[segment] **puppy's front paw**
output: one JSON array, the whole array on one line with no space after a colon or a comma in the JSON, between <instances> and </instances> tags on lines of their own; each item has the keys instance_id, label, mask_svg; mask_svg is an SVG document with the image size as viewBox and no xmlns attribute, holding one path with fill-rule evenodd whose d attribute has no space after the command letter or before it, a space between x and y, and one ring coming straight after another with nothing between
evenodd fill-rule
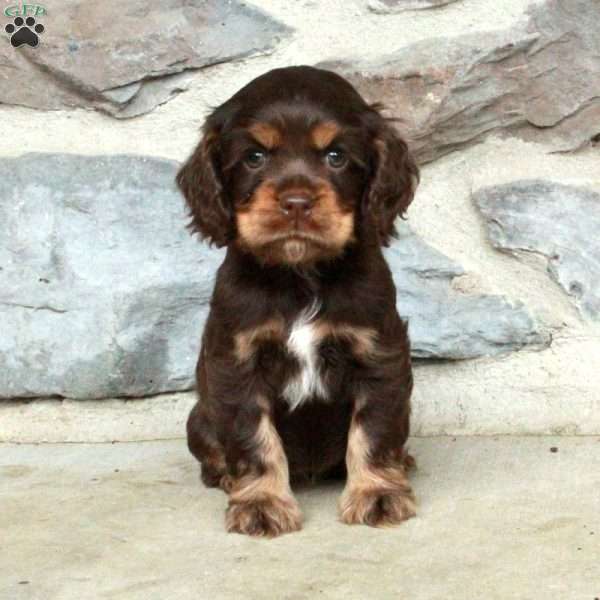
<instances>
[{"instance_id":1,"label":"puppy's front paw","mask_svg":"<svg viewBox=\"0 0 600 600\"><path fill-rule=\"evenodd\" d=\"M360 489L344 492L340 502L340 520L347 524L364 524L375 527L382 527L396 525L416 515L415 500L412 490L408 488L399 490L389 489Z\"/></svg>"},{"instance_id":2,"label":"puppy's front paw","mask_svg":"<svg viewBox=\"0 0 600 600\"><path fill-rule=\"evenodd\" d=\"M230 501L226 514L226 525L227 531L240 533L255 536L274 537L287 533L300 530L302 520L299 508L294 498L284 498L273 496L266 496L259 499L241 502L237 501Z\"/></svg>"}]
</instances>

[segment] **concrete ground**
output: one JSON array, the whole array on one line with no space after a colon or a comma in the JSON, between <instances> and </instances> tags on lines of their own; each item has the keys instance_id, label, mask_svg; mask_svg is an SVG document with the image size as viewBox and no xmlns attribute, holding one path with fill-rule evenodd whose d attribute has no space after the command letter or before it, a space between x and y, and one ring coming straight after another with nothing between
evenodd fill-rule
<instances>
[{"instance_id":1,"label":"concrete ground","mask_svg":"<svg viewBox=\"0 0 600 600\"><path fill-rule=\"evenodd\" d=\"M4 600L121 599L125 600L316 599L522 599L593 600L600 597L600 437L442 437L413 439L410 446L420 465L412 480L421 503L418 517L394 529L376 530L361 526L348 527L336 521L336 501L342 485L328 484L296 491L305 516L304 531L272 540L251 539L223 531L224 494L200 486L197 467L182 441L111 444L0 445L0 597Z\"/></svg>"}]
</instances>

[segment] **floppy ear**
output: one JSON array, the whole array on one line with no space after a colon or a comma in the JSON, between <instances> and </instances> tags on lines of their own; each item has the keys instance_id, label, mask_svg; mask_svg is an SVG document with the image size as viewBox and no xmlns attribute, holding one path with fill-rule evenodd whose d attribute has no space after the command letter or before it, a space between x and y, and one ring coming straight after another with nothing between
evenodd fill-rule
<instances>
[{"instance_id":1,"label":"floppy ear","mask_svg":"<svg viewBox=\"0 0 600 600\"><path fill-rule=\"evenodd\" d=\"M373 216L381 244L385 246L389 245L390 238L396 235L394 223L397 217L404 214L413 199L414 193L419 180L419 170L405 142L391 125L387 124L381 116L381 121L373 142L374 152L372 177L367 193L367 209Z\"/></svg>"},{"instance_id":2,"label":"floppy ear","mask_svg":"<svg viewBox=\"0 0 600 600\"><path fill-rule=\"evenodd\" d=\"M234 229L232 211L227 205L219 172L217 152L218 148L218 133L213 129L208 129L195 150L178 172L176 179L177 184L185 198L190 212L191 221L188 226L192 231L200 233L202 238L219 247L226 245L233 237Z\"/></svg>"}]
</instances>

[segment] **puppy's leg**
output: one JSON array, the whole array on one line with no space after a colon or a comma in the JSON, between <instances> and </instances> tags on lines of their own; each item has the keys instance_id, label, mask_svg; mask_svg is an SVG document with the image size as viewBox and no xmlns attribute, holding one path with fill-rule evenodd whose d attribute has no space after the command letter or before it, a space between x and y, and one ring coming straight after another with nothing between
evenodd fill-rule
<instances>
[{"instance_id":1,"label":"puppy's leg","mask_svg":"<svg viewBox=\"0 0 600 600\"><path fill-rule=\"evenodd\" d=\"M348 475L346 486L340 500L340 517L343 522L349 524L363 524L380 527L397 524L415 515L415 499L406 475L406 471L413 458L405 453L403 446L408 434L408 422L409 414L408 397L380 397L375 396L357 400L349 433L346 460Z\"/></svg>"},{"instance_id":2,"label":"puppy's leg","mask_svg":"<svg viewBox=\"0 0 600 600\"><path fill-rule=\"evenodd\" d=\"M279 436L265 402L261 402L257 411L240 413L234 423L234 430L229 437L228 450L228 463L230 474L230 498L226 516L227 531L243 533L248 535L272 537L301 529L301 514L297 503L291 492L287 459Z\"/></svg>"},{"instance_id":3,"label":"puppy's leg","mask_svg":"<svg viewBox=\"0 0 600 600\"><path fill-rule=\"evenodd\" d=\"M216 436L216 426L215 419L208 407L200 400L192 409L187 422L187 437L189 450L201 464L201 478L206 487L221 487L226 490L226 483L228 479L226 475L226 468L225 453Z\"/></svg>"}]
</instances>

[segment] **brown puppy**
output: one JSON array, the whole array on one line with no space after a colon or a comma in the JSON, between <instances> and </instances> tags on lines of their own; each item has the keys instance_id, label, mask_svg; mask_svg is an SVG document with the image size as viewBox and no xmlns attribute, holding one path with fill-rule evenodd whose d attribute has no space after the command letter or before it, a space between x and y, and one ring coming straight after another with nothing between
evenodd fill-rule
<instances>
[{"instance_id":1,"label":"brown puppy","mask_svg":"<svg viewBox=\"0 0 600 600\"><path fill-rule=\"evenodd\" d=\"M230 495L225 524L230 532L272 536L300 529L301 513L290 487L290 478L347 473L347 483L340 502L341 521L377 526L398 523L414 515L414 498L405 474L410 458L403 449L408 435L412 376L407 326L397 314L395 285L381 251L394 233L394 219L405 211L413 197L419 173L405 143L374 106L368 105L348 82L332 72L309 67L291 67L270 71L248 84L211 114L204 125L202 141L176 177L191 211L191 227L216 246L227 246L227 255L218 272L197 369L199 399L188 420L188 448L201 463L204 484L221 487Z\"/></svg>"}]
</instances>

